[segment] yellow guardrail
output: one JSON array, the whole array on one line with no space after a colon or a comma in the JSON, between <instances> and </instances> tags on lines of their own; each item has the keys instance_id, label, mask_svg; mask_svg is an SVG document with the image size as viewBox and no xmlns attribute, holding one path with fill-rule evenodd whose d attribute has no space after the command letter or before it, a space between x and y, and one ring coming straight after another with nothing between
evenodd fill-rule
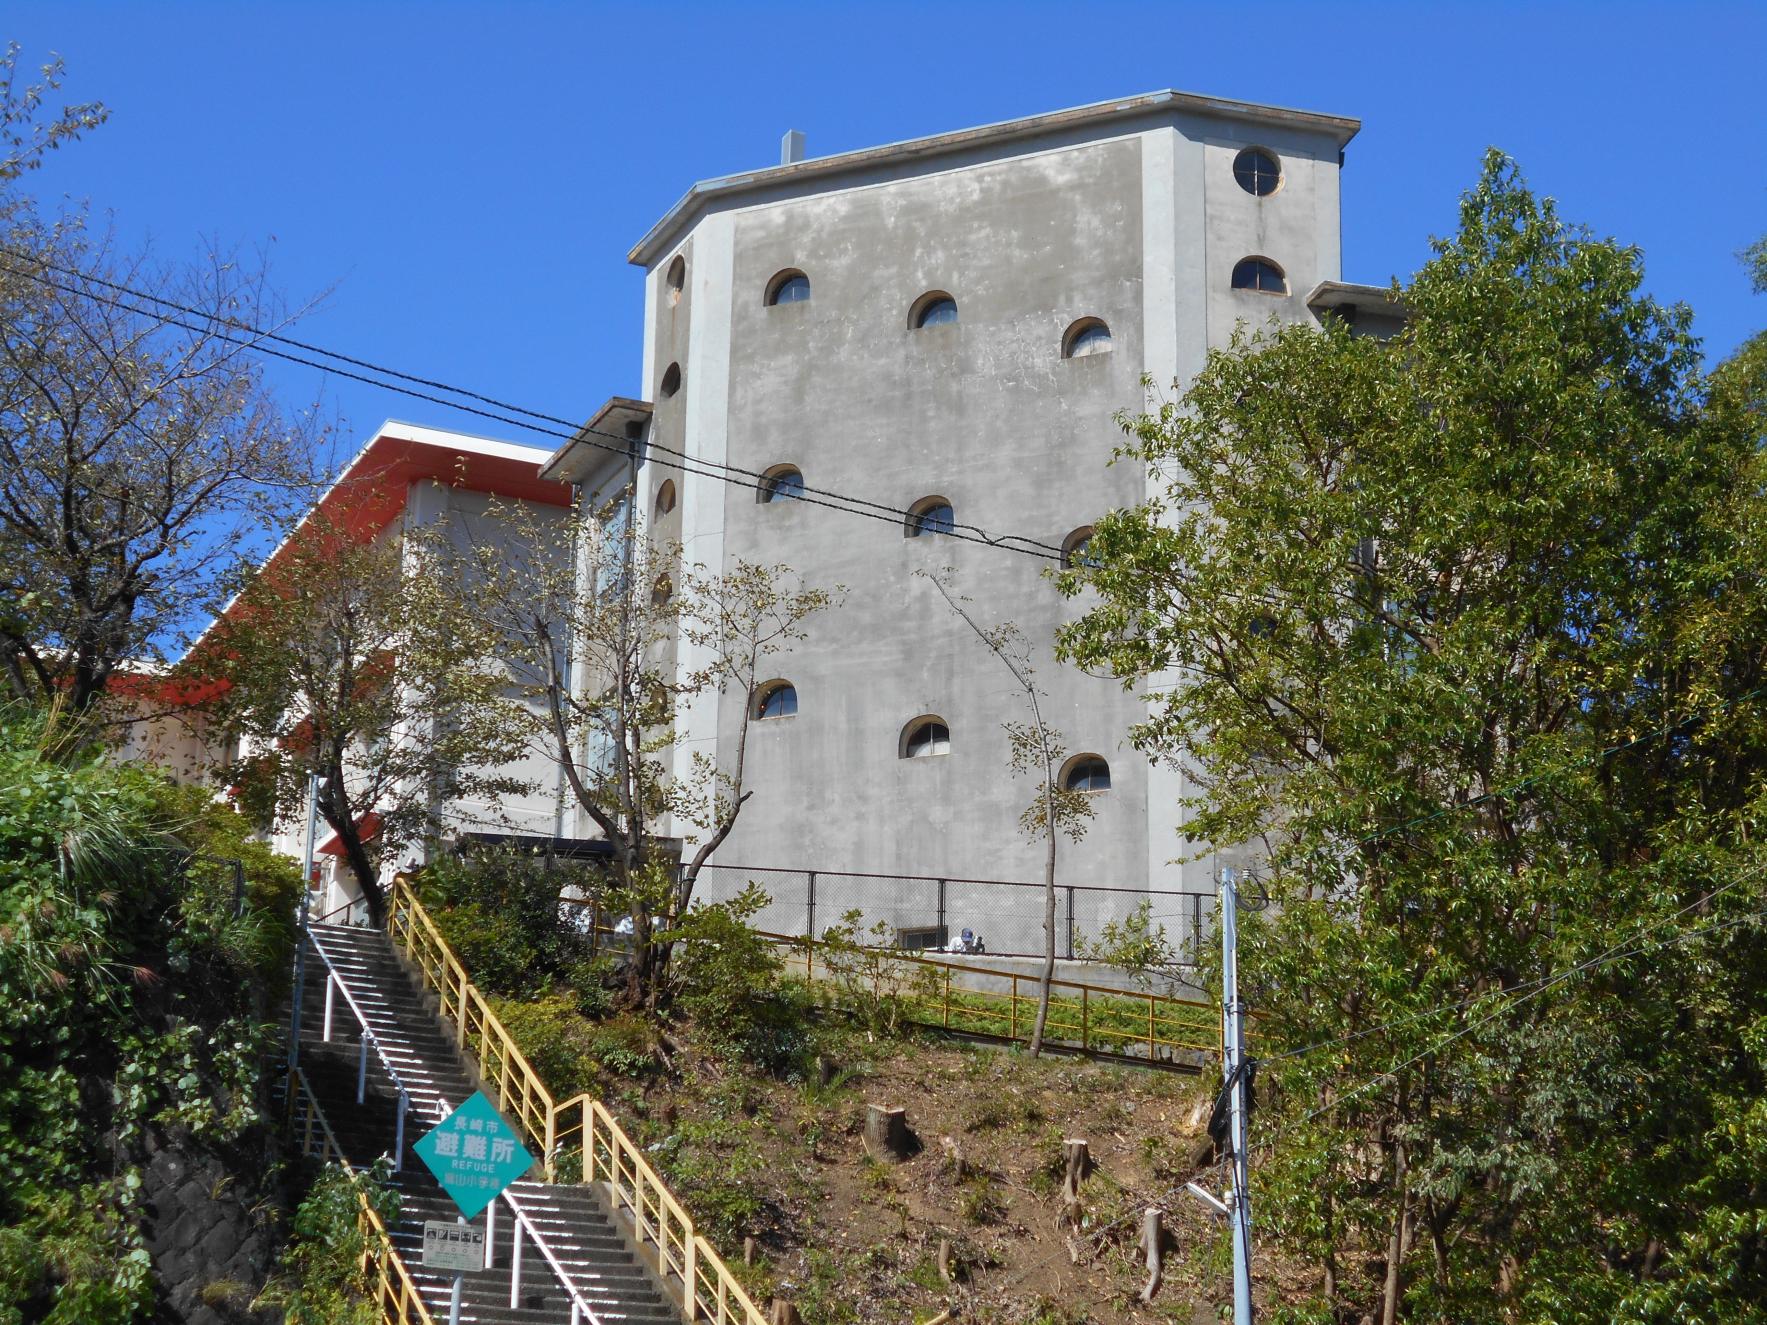
<instances>
[{"instance_id":1,"label":"yellow guardrail","mask_svg":"<svg viewBox=\"0 0 1767 1325\"><path fill-rule=\"evenodd\" d=\"M905 1011L904 1022L1028 1043L1034 1023L1040 976L1011 970L944 960L898 949L865 949L857 953L848 945L758 931L791 954L787 964L811 979L832 977L828 955L851 962L858 958L920 970L924 976L897 995ZM1222 1054L1220 1011L1213 1003L1053 977L1049 1015L1045 1025L1045 1042L1073 1045L1090 1052L1126 1054L1140 1046L1149 1061L1158 1061L1159 1051ZM974 987L985 982L1008 986L998 990Z\"/></svg>"},{"instance_id":2,"label":"yellow guardrail","mask_svg":"<svg viewBox=\"0 0 1767 1325\"><path fill-rule=\"evenodd\" d=\"M355 1185L359 1203L359 1227L364 1237L364 1250L358 1273L369 1283L372 1298L387 1325L434 1325L434 1321L382 1219L369 1201L358 1173L348 1162L303 1073L297 1067L292 1070L290 1086L290 1126L300 1137L302 1154L327 1162L338 1162Z\"/></svg>"},{"instance_id":3,"label":"yellow guardrail","mask_svg":"<svg viewBox=\"0 0 1767 1325\"><path fill-rule=\"evenodd\" d=\"M630 1212L638 1236L654 1248L665 1276L675 1276L683 1287L683 1305L689 1321L705 1320L713 1325L768 1325L765 1318L639 1149L602 1104L586 1093L558 1103L489 1005L403 877L395 881L388 907L388 932L439 998L442 1015L453 1023L460 1052L478 1063L480 1078L504 1114L512 1119L544 1157L548 1182L556 1180L556 1159L562 1151L581 1150L584 1182L605 1181L616 1203Z\"/></svg>"}]
</instances>

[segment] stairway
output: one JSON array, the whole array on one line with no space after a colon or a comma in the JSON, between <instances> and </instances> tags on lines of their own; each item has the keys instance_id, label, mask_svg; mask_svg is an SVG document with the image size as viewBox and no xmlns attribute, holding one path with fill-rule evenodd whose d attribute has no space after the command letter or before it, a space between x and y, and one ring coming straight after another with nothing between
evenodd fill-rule
<instances>
[{"instance_id":1,"label":"stairway","mask_svg":"<svg viewBox=\"0 0 1767 1325\"><path fill-rule=\"evenodd\" d=\"M422 1269L422 1231L425 1220L454 1220L460 1212L412 1147L445 1112L468 1099L475 1088L448 1030L429 1009L382 931L315 923L311 933L339 972L410 1096L402 1169L391 1176L402 1205L391 1235L436 1322L447 1321L452 1277ZM519 1181L507 1189L601 1325L679 1325L682 1313L644 1262L596 1187ZM341 994L334 995L331 1042L323 1039L327 967L309 946L304 967L300 1063L340 1146L353 1166L365 1167L394 1148L398 1089L370 1045L364 1102L357 1104L360 1033L355 1015ZM512 1238L515 1221L507 1203L498 1199L494 1224L493 1268L464 1275L461 1321L498 1325L561 1325L572 1320L571 1301L533 1240L525 1236L517 1306L510 1308ZM483 1213L471 1222L483 1228Z\"/></svg>"}]
</instances>

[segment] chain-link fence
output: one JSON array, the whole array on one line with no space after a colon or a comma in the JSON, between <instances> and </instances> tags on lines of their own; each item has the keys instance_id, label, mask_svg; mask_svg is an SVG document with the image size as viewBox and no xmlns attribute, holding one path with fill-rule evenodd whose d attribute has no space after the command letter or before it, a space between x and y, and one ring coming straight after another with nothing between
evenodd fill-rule
<instances>
[{"instance_id":1,"label":"chain-link fence","mask_svg":"<svg viewBox=\"0 0 1767 1325\"><path fill-rule=\"evenodd\" d=\"M700 872L694 900L715 901L733 897L752 881L770 898L752 922L759 930L796 937L819 937L857 912L858 941L914 950L984 951L990 954L1036 956L1044 952L1045 888L1042 883L708 864ZM1123 924L1142 904L1148 904L1150 924L1164 930L1166 940L1190 966L1215 933L1216 896L1209 893L1057 883L1056 892L1057 955L1069 959L1085 957L1088 940L1096 940L1107 923Z\"/></svg>"}]
</instances>

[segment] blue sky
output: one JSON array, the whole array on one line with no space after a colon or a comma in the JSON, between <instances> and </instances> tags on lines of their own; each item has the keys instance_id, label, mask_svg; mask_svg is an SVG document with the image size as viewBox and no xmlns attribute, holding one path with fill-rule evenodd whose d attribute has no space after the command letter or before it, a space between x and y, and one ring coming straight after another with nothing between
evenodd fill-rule
<instances>
[{"instance_id":1,"label":"blue sky","mask_svg":"<svg viewBox=\"0 0 1767 1325\"><path fill-rule=\"evenodd\" d=\"M44 197L85 198L109 212L124 243L150 239L163 257L196 256L205 239L268 251L278 285L296 302L329 291L296 335L568 417L583 417L610 394L638 394L642 280L624 253L693 181L775 163L781 133L800 127L814 156L1167 87L1356 116L1365 127L1349 148L1343 191L1345 277L1380 283L1423 262L1429 234L1447 231L1487 144L1515 154L1537 190L1557 197L1566 216L1643 247L1652 292L1691 304L1710 355L1722 355L1767 321L1767 298L1752 296L1734 252L1767 229L1767 5L1210 5L988 4L620 7L586 4L103 4L9 0L0 27L35 64L53 49L69 61L69 98L107 101L113 120L28 181ZM352 443L385 416L518 435L347 382L323 387ZM321 386L311 371L278 366L272 377L294 403Z\"/></svg>"}]
</instances>

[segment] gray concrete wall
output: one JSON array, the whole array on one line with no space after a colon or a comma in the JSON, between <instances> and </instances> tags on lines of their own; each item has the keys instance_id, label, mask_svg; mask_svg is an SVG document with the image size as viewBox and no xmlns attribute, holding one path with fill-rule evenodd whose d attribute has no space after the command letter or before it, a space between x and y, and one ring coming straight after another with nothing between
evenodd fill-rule
<instances>
[{"instance_id":1,"label":"gray concrete wall","mask_svg":"<svg viewBox=\"0 0 1767 1325\"><path fill-rule=\"evenodd\" d=\"M686 399L658 400L653 441L755 471L792 463L809 484L901 508L934 494L952 501L958 522L1060 544L1070 532L1147 495L1149 477L1133 464L1107 465L1120 434L1112 415L1142 406L1141 374L1179 389L1240 322L1307 320L1304 292L1339 275L1337 142L1282 121L1265 126L1183 112L1083 139L1013 144L985 159L908 162L895 171L725 203L698 220L679 249L659 257L647 284L647 369L653 388L670 362L682 363ZM798 688L798 715L754 724L750 737L750 804L717 859L728 864L1037 880L1043 851L1016 827L1035 785L1010 773L1004 722L1025 716L1013 680L916 572L945 569L984 625L1014 620L1031 639L1047 711L1072 751L1103 755L1114 777L1081 844L1061 843L1061 882L1212 889L1213 861L1170 867L1184 850L1175 799L1187 789L1180 771L1151 769L1127 740L1146 703L1112 683L1057 667L1049 649L1054 630L1086 607L1063 600L1041 574L1048 563L943 537L904 538L901 526L798 503L757 504L754 491L647 465L646 507L665 478L677 483L681 537L690 560L786 563L819 585L847 584L846 605L814 623L812 639L775 671ZM731 749L746 696L682 714L681 749ZM1250 144L1274 150L1284 166L1283 188L1263 200L1244 192L1230 174L1234 153ZM953 735L948 757L899 759L903 725L925 713L945 718ZM1276 296L1230 290L1233 264L1255 254L1280 264L1290 293ZM1080 317L1102 317L1114 334L1111 354L1064 361L1062 333ZM958 325L910 330L914 300L935 288L957 299ZM768 308L765 291L782 269L803 270L813 285L809 302ZM686 293L672 301L661 274L677 251L688 255ZM1128 910L1128 896L1099 897L1086 931Z\"/></svg>"}]
</instances>

